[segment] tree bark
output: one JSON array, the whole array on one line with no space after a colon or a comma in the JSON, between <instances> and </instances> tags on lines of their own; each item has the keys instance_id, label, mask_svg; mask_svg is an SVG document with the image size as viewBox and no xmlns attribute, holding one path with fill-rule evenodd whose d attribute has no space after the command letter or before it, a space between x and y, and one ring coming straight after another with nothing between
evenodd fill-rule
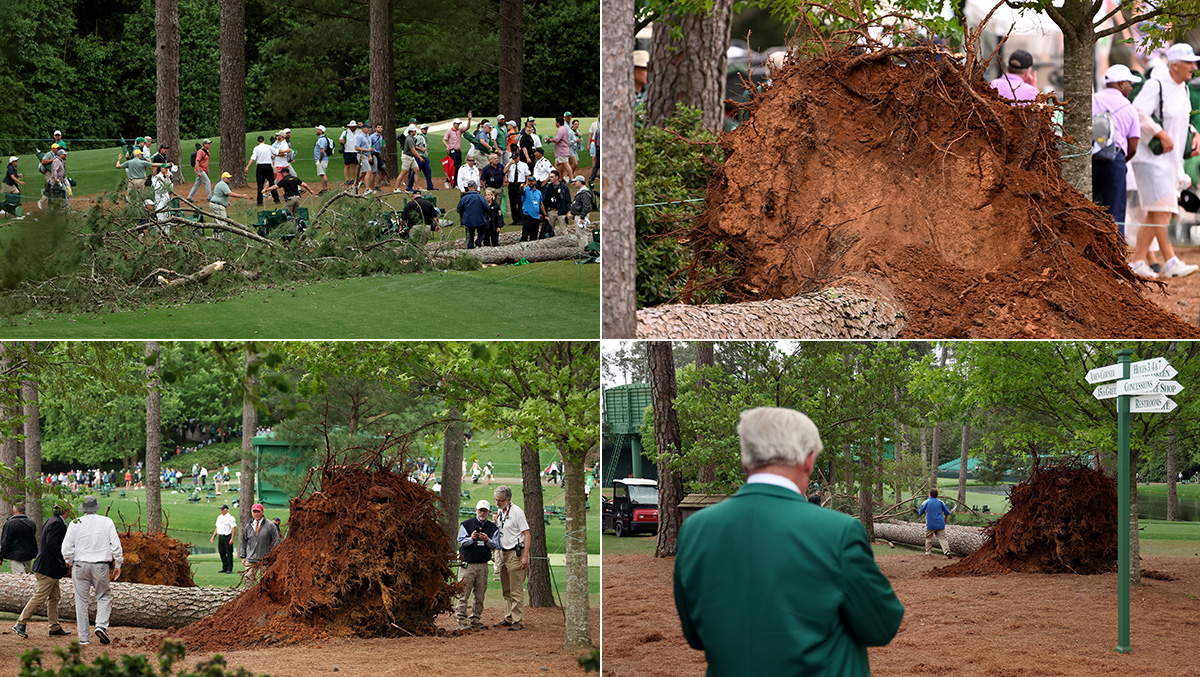
<instances>
[{"instance_id":1,"label":"tree bark","mask_svg":"<svg viewBox=\"0 0 1200 677\"><path fill-rule=\"evenodd\" d=\"M853 459L852 446L850 442L843 443L843 456L847 470L844 491L847 495L853 495L855 486L855 473L853 472L854 464Z\"/></svg>"},{"instance_id":2,"label":"tree bark","mask_svg":"<svg viewBox=\"0 0 1200 677\"><path fill-rule=\"evenodd\" d=\"M667 13L655 23L646 88L646 116L648 125L659 126L675 112L677 102L697 107L702 111L702 123L710 130L724 130L724 106L727 59L733 0L715 0L708 12Z\"/></svg>"},{"instance_id":3,"label":"tree bark","mask_svg":"<svg viewBox=\"0 0 1200 677\"><path fill-rule=\"evenodd\" d=\"M937 487L937 474L940 457L940 442L942 425L939 421L934 427L932 436L930 474L930 487Z\"/></svg>"},{"instance_id":4,"label":"tree bark","mask_svg":"<svg viewBox=\"0 0 1200 677\"><path fill-rule=\"evenodd\" d=\"M523 57L523 0L500 0L499 7L498 94L499 112L505 114L509 120L521 121L522 117Z\"/></svg>"},{"instance_id":5,"label":"tree bark","mask_svg":"<svg viewBox=\"0 0 1200 677\"><path fill-rule=\"evenodd\" d=\"M180 145L180 133L179 128L180 104L179 65L180 35L178 8L178 0L155 0L155 30L156 44L155 55L157 75L156 102L156 131L159 143L168 145L168 158L172 163L181 164L183 155ZM176 183L182 183L182 173L172 174Z\"/></svg>"},{"instance_id":6,"label":"tree bark","mask_svg":"<svg viewBox=\"0 0 1200 677\"><path fill-rule=\"evenodd\" d=\"M1176 478L1177 472L1176 466L1178 431L1177 425L1173 420L1168 427L1168 443L1166 464L1167 486L1167 521L1177 521L1178 502Z\"/></svg>"},{"instance_id":7,"label":"tree bark","mask_svg":"<svg viewBox=\"0 0 1200 677\"><path fill-rule=\"evenodd\" d=\"M655 557L675 556L677 549L678 530L682 520L679 504L683 498L682 479L677 471L671 469L670 463L680 452L680 429L674 403L676 392L675 370L672 349L670 341L655 341L648 344L648 362L651 378L651 402L654 414L654 429L658 460L659 524Z\"/></svg>"},{"instance_id":8,"label":"tree bark","mask_svg":"<svg viewBox=\"0 0 1200 677\"><path fill-rule=\"evenodd\" d=\"M457 241L454 246L447 247L445 242L431 248L431 259L448 261L460 257L466 252L485 264L497 264L514 263L523 258L530 262L562 260L579 258L587 242L573 233L544 239L494 247L484 247L466 250L464 241Z\"/></svg>"},{"instance_id":9,"label":"tree bark","mask_svg":"<svg viewBox=\"0 0 1200 677\"><path fill-rule=\"evenodd\" d=\"M960 503L965 503L966 485L968 466L968 456L971 425L970 420L963 422L960 462L958 484L958 494L957 498Z\"/></svg>"},{"instance_id":10,"label":"tree bark","mask_svg":"<svg viewBox=\"0 0 1200 677\"><path fill-rule=\"evenodd\" d=\"M0 464L15 470L20 467L19 451L20 447L19 437L21 426L18 422L21 415L19 404L19 386L11 392L0 394ZM7 374L12 367L15 357L15 342L0 342L0 374ZM18 496L12 488L0 488L0 516L6 517L12 514L12 504L18 500Z\"/></svg>"},{"instance_id":11,"label":"tree bark","mask_svg":"<svg viewBox=\"0 0 1200 677\"><path fill-rule=\"evenodd\" d=\"M39 485L41 470L41 437L38 383L34 374L27 372L27 379L22 381L22 401L23 405L25 442L24 446L25 478ZM25 497L26 513L35 523L37 527L36 536L40 544L41 528L43 524L43 514L39 501L39 492L27 487ZM37 350L36 341L30 341L28 347L32 356Z\"/></svg>"},{"instance_id":12,"label":"tree bark","mask_svg":"<svg viewBox=\"0 0 1200 677\"><path fill-rule=\"evenodd\" d=\"M459 521L459 508L461 501L462 471L464 436L464 424L460 410L455 405L451 405L448 412L448 420L444 431L441 488L441 498L445 517L443 522L447 538L453 542L456 550L458 546L456 538Z\"/></svg>"},{"instance_id":13,"label":"tree bark","mask_svg":"<svg viewBox=\"0 0 1200 677\"><path fill-rule=\"evenodd\" d=\"M227 183L234 188L244 187L248 184L242 160L245 155L246 72L245 59L245 0L220 0L220 80L221 142L219 158L220 173L228 172L231 176Z\"/></svg>"},{"instance_id":14,"label":"tree bark","mask_svg":"<svg viewBox=\"0 0 1200 677\"><path fill-rule=\"evenodd\" d=\"M925 529L924 524L905 522L900 523L892 522L875 522L874 527L874 537L881 540L903 543L920 547L924 547ZM952 552L961 555L967 555L981 547L985 539L985 530L980 527L959 526L947 524L945 531Z\"/></svg>"},{"instance_id":15,"label":"tree bark","mask_svg":"<svg viewBox=\"0 0 1200 677\"><path fill-rule=\"evenodd\" d=\"M601 73L604 86L600 117L604 124L601 139L604 173L601 192L603 217L607 227L602 238L602 257L604 261L605 292L602 299L603 337L609 339L633 339L636 334L636 260L634 214L634 99L632 57L635 13L633 0L605 0L605 26L601 39Z\"/></svg>"},{"instance_id":16,"label":"tree bark","mask_svg":"<svg viewBox=\"0 0 1200 677\"><path fill-rule=\"evenodd\" d=\"M711 341L701 341L696 343L696 354L695 363L698 370L713 366L715 361L714 350L715 344ZM716 474L715 463L708 463L700 466L698 470L698 481L702 483L711 483L716 481ZM696 382L695 388L698 393L708 389L707 378L699 377Z\"/></svg>"},{"instance_id":17,"label":"tree bark","mask_svg":"<svg viewBox=\"0 0 1200 677\"><path fill-rule=\"evenodd\" d=\"M118 582L111 583L112 608L111 621L112 625L162 629L173 627L178 628L212 615L219 607L236 597L240 591L222 588L183 588L171 586ZM0 573L0 611L19 614L35 591L36 583L34 576L6 573ZM70 575L60 580L59 616L64 621L70 622L75 619L74 590ZM95 600L92 596L89 617L95 618ZM45 606L37 612L44 613Z\"/></svg>"},{"instance_id":18,"label":"tree bark","mask_svg":"<svg viewBox=\"0 0 1200 677\"><path fill-rule=\"evenodd\" d=\"M1063 26L1064 74L1064 100L1068 102L1063 119L1064 136L1074 137L1076 146L1064 145L1062 171L1064 179L1083 194L1090 197L1092 193L1090 152L1092 136L1091 104L1093 85L1093 55L1096 38L1092 23L1094 11L1091 2L1077 0L1064 3L1058 11L1068 25Z\"/></svg>"},{"instance_id":19,"label":"tree bark","mask_svg":"<svg viewBox=\"0 0 1200 677\"><path fill-rule=\"evenodd\" d=\"M369 85L370 97L369 108L372 124L383 124L384 148L383 152L388 176L395 179L399 174L395 126L395 85L392 40L391 0L370 0L369 11Z\"/></svg>"},{"instance_id":20,"label":"tree bark","mask_svg":"<svg viewBox=\"0 0 1200 677\"><path fill-rule=\"evenodd\" d=\"M866 529L869 541L875 539L874 524L874 501L870 486L869 476L872 470L869 466L861 469L865 472L865 476L860 480L859 491L859 508L860 520ZM864 453L861 457L864 461L872 457Z\"/></svg>"},{"instance_id":21,"label":"tree bark","mask_svg":"<svg viewBox=\"0 0 1200 677\"><path fill-rule=\"evenodd\" d=\"M564 451L564 475L563 479L565 511L565 593L564 597L565 633L564 650L579 650L592 647L588 591L587 540L586 533L586 513L584 493L584 460L586 453L571 454Z\"/></svg>"},{"instance_id":22,"label":"tree bark","mask_svg":"<svg viewBox=\"0 0 1200 677\"><path fill-rule=\"evenodd\" d=\"M259 360L249 344L245 348L244 362L245 378L243 398L241 452L242 463L239 481L239 524L243 525L252 524L253 519L251 511L255 496L255 481L257 470L257 459L253 441L257 430L257 414L252 397L258 383L256 367ZM233 547L241 554L237 543Z\"/></svg>"},{"instance_id":23,"label":"tree bark","mask_svg":"<svg viewBox=\"0 0 1200 677\"><path fill-rule=\"evenodd\" d=\"M159 344L155 341L147 341L145 347L145 355L147 359L153 359L153 363L146 366L147 391L146 418L146 481L147 533L156 533L162 531L161 484L161 395L158 374L160 359Z\"/></svg>"},{"instance_id":24,"label":"tree bark","mask_svg":"<svg viewBox=\"0 0 1200 677\"><path fill-rule=\"evenodd\" d=\"M637 338L747 339L763 339L786 336L796 339L856 339L865 338L886 339L895 338L904 327L903 308L884 283L872 281L865 286L855 285L837 286L789 298L731 304L693 305L662 305L637 311ZM605 277L606 296L609 290L610 269L606 260Z\"/></svg>"},{"instance_id":25,"label":"tree bark","mask_svg":"<svg viewBox=\"0 0 1200 677\"><path fill-rule=\"evenodd\" d=\"M531 552L528 579L529 607L555 607L548 564L545 526L543 517L544 511L543 493L541 486L541 466L537 445L522 442L521 447L522 490L525 510L530 527Z\"/></svg>"}]
</instances>

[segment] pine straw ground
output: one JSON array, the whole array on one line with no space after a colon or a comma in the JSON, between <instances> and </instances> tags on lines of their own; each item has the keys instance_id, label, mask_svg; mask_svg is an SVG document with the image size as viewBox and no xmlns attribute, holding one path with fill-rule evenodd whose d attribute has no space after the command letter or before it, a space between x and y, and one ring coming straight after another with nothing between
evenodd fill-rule
<instances>
[{"instance_id":1,"label":"pine straw ground","mask_svg":"<svg viewBox=\"0 0 1200 677\"><path fill-rule=\"evenodd\" d=\"M1013 107L984 82L982 66L972 52L962 61L934 44L889 48L875 43L787 62L764 89L742 107L748 119L721 140L726 162L715 166L706 197L707 207L688 237L696 252L683 302L702 289L722 288L732 302L779 299L868 279L884 282L904 306L907 324L901 336L970 338L1199 337L1200 328L1163 311L1138 295L1147 284L1130 273L1114 221L1061 177L1060 140L1052 123L1055 103L1044 95L1037 105ZM732 278L703 279L700 270L735 268Z\"/></svg>"},{"instance_id":2,"label":"pine straw ground","mask_svg":"<svg viewBox=\"0 0 1200 677\"><path fill-rule=\"evenodd\" d=\"M434 616L451 608L457 590L450 564L455 555L438 520L438 497L423 486L410 481L406 474L337 466L326 470L318 493L291 501L288 536L260 562L259 583L206 618L173 634L183 639L190 651L208 651L310 642L331 637L402 637L435 634Z\"/></svg>"}]
</instances>

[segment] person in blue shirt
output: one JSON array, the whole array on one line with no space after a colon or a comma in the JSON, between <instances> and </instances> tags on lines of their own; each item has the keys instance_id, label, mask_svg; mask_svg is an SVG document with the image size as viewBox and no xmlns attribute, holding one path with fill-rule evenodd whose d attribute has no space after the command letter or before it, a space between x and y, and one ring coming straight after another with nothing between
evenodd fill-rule
<instances>
[{"instance_id":1,"label":"person in blue shirt","mask_svg":"<svg viewBox=\"0 0 1200 677\"><path fill-rule=\"evenodd\" d=\"M521 242L534 241L538 238L539 225L546 214L542 192L538 189L536 180L531 174L527 179L522 191L522 214L521 221L522 229Z\"/></svg>"},{"instance_id":2,"label":"person in blue shirt","mask_svg":"<svg viewBox=\"0 0 1200 677\"><path fill-rule=\"evenodd\" d=\"M945 532L945 516L951 515L951 511L947 507L938 497L938 489L931 489L929 498L921 504L918 510L918 515L926 515L925 557L931 556L933 538L936 537L946 557L951 558L948 541Z\"/></svg>"}]
</instances>

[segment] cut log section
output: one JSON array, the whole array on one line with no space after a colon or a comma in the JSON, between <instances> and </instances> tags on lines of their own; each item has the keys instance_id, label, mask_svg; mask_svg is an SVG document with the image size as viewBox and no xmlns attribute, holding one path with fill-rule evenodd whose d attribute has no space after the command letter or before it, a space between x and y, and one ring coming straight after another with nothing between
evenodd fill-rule
<instances>
[{"instance_id":1,"label":"cut log section","mask_svg":"<svg viewBox=\"0 0 1200 677\"><path fill-rule=\"evenodd\" d=\"M445 242L429 246L431 256L435 261L454 259L466 253L478 259L485 264L509 264L524 259L529 262L536 262L582 258L584 247L591 237L591 233L588 229L586 239L580 234L572 233L544 239L495 247L484 247L467 250L465 246L465 239L456 241L450 246ZM515 233L501 235L505 235L520 237Z\"/></svg>"},{"instance_id":2,"label":"cut log section","mask_svg":"<svg viewBox=\"0 0 1200 677\"><path fill-rule=\"evenodd\" d=\"M657 306L637 311L637 338L682 339L888 339L897 337L905 325L903 308L887 283L879 278L846 278L825 289L784 299L713 305L671 305Z\"/></svg>"},{"instance_id":3,"label":"cut log section","mask_svg":"<svg viewBox=\"0 0 1200 677\"><path fill-rule=\"evenodd\" d=\"M923 547L925 543L925 527L923 523L889 522L875 522L874 527L876 539ZM985 540L984 528L967 526L947 525L945 531L952 552L957 555L965 556L980 548ZM940 545L935 538L934 548L940 550Z\"/></svg>"},{"instance_id":4,"label":"cut log section","mask_svg":"<svg viewBox=\"0 0 1200 677\"><path fill-rule=\"evenodd\" d=\"M194 588L115 582L111 584L112 609L111 624L116 625L161 629L182 627L212 615L219 607L236 597L242 591L223 588ZM0 573L0 611L19 614L36 590L36 578L32 575ZM75 619L75 600L73 584L69 576L60 581L59 617L69 623ZM90 617L94 620L96 603L93 595L90 604ZM45 606L35 612L39 616L45 615Z\"/></svg>"}]
</instances>

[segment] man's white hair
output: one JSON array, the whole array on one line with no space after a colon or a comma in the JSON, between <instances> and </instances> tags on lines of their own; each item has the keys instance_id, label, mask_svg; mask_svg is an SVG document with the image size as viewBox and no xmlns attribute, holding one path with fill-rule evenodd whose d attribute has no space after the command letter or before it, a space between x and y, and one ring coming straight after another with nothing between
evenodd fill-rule
<instances>
[{"instance_id":1,"label":"man's white hair","mask_svg":"<svg viewBox=\"0 0 1200 677\"><path fill-rule=\"evenodd\" d=\"M814 423L802 413L791 409L768 407L761 407L742 412L737 430L740 440L742 465L749 471L773 464L796 466L802 465L810 456L818 454L823 448L819 433Z\"/></svg>"}]
</instances>

